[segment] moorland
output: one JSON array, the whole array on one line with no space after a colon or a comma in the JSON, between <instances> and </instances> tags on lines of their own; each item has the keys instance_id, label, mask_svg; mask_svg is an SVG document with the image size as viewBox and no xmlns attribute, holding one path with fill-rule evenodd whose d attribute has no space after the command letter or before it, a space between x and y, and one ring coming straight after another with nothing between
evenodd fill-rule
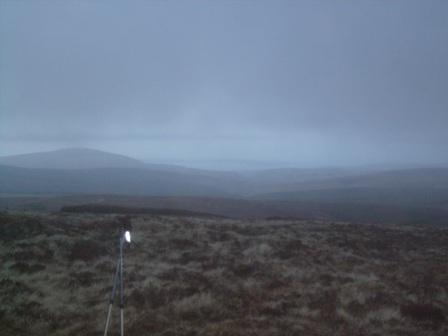
<instances>
[{"instance_id":1,"label":"moorland","mask_svg":"<svg viewBox=\"0 0 448 336\"><path fill-rule=\"evenodd\" d=\"M62 212L35 213L3 212L0 216L0 335L101 335L115 266L121 218L127 215L132 225L132 243L125 248L125 330L128 335L447 335L448 298L447 287L448 228L437 225L377 225L319 220L279 219L234 219L185 213L120 215L108 213ZM114 309L111 335L117 335L118 310Z\"/></svg>"}]
</instances>

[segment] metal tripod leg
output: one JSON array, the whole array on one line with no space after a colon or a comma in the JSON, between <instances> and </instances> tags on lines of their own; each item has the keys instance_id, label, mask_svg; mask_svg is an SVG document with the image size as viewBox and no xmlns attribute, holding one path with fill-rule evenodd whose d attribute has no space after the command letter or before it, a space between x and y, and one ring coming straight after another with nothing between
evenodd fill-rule
<instances>
[{"instance_id":1,"label":"metal tripod leg","mask_svg":"<svg viewBox=\"0 0 448 336\"><path fill-rule=\"evenodd\" d=\"M118 281L119 281L119 271L121 267L120 265L121 263L121 258L119 258L117 262L116 272L115 273L114 278L112 291L109 303L108 311L104 332L104 336L107 336L109 324L110 322L111 313L114 300Z\"/></svg>"},{"instance_id":2,"label":"metal tripod leg","mask_svg":"<svg viewBox=\"0 0 448 336\"><path fill-rule=\"evenodd\" d=\"M120 336L124 336L124 298L123 279L123 256L122 252L123 248L123 242L120 246L120 276L119 274L120 280Z\"/></svg>"}]
</instances>

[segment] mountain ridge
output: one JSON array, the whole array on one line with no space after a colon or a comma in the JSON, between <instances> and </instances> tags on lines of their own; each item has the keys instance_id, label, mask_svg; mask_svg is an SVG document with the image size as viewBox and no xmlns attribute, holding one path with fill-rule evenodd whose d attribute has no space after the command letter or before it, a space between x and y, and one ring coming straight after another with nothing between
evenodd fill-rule
<instances>
[{"instance_id":1,"label":"mountain ridge","mask_svg":"<svg viewBox=\"0 0 448 336\"><path fill-rule=\"evenodd\" d=\"M106 168L113 167L120 168L142 168L146 166L144 162L125 155L112 153L94 149L86 148L65 148L56 150L0 157L0 165L4 165L25 168L50 169L75 169Z\"/></svg>"},{"instance_id":2,"label":"mountain ridge","mask_svg":"<svg viewBox=\"0 0 448 336\"><path fill-rule=\"evenodd\" d=\"M329 168L285 168L251 171L211 171L177 166L150 164L121 155L88 149L77 148L56 151L0 158L0 194L6 195L47 194L53 195L82 194L106 194L160 196L188 196L240 198L264 201L282 201L379 204L410 205L427 205L448 206L448 168L420 168L383 171L370 171L353 169ZM37 167L21 167L5 164L5 162ZM43 163L42 157L51 159ZM69 160L62 160L69 155Z\"/></svg>"}]
</instances>

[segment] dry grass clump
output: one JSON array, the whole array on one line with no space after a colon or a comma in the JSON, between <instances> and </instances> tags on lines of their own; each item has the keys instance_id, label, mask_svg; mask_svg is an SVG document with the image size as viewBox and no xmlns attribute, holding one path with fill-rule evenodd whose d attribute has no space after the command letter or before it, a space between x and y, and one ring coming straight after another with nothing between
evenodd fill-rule
<instances>
[{"instance_id":1,"label":"dry grass clump","mask_svg":"<svg viewBox=\"0 0 448 336\"><path fill-rule=\"evenodd\" d=\"M72 262L77 260L90 261L107 254L107 249L102 245L100 241L90 240L84 239L80 239L73 242L69 247L67 251L67 259Z\"/></svg>"},{"instance_id":2,"label":"dry grass clump","mask_svg":"<svg viewBox=\"0 0 448 336\"><path fill-rule=\"evenodd\" d=\"M319 221L310 222L290 219L242 221L238 220L140 215L123 219L115 215L64 214L60 213L35 216L0 214L1 245L0 252L0 335L101 335L116 261L119 226L125 222L133 227L133 243L125 250L126 312L126 330L128 335L406 335L448 335L446 319L448 312L448 271L446 264L448 253L448 229L428 226L367 226ZM113 315L112 335L116 335L118 315Z\"/></svg>"},{"instance_id":3,"label":"dry grass clump","mask_svg":"<svg viewBox=\"0 0 448 336\"><path fill-rule=\"evenodd\" d=\"M420 322L427 322L433 324L438 325L445 322L445 317L444 313L441 308L435 306L431 304L415 303L408 303L400 307L402 315L404 316Z\"/></svg>"}]
</instances>

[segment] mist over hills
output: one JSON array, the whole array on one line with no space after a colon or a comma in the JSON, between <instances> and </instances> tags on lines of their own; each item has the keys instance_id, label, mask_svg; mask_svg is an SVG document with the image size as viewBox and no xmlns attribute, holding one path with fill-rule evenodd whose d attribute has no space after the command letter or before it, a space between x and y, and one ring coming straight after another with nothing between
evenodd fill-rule
<instances>
[{"instance_id":1,"label":"mist over hills","mask_svg":"<svg viewBox=\"0 0 448 336\"><path fill-rule=\"evenodd\" d=\"M122 155L109 153L102 151L85 148L68 148L52 151L26 154L0 157L0 165L6 165L27 168L52 169L79 169L102 168L141 168L146 167L144 163L138 160Z\"/></svg>"},{"instance_id":2,"label":"mist over hills","mask_svg":"<svg viewBox=\"0 0 448 336\"><path fill-rule=\"evenodd\" d=\"M0 158L0 192L5 193L58 194L108 194L142 195L173 196L232 196L237 193L231 191L239 185L243 189L242 181L234 173L207 171L171 165L157 164L148 164L126 156L89 149L65 149L56 151L28 154Z\"/></svg>"},{"instance_id":3,"label":"mist over hills","mask_svg":"<svg viewBox=\"0 0 448 336\"><path fill-rule=\"evenodd\" d=\"M137 168L106 168L70 170L62 169L34 169L4 166L0 166L0 189L2 193L47 194L94 194L157 195L166 196L170 195L213 196L228 194L214 186L214 183L205 177L200 179L196 176L163 171L159 171Z\"/></svg>"},{"instance_id":4,"label":"mist over hills","mask_svg":"<svg viewBox=\"0 0 448 336\"><path fill-rule=\"evenodd\" d=\"M413 204L420 205L433 204L436 202L448 204L448 168L420 168L416 169L398 170L378 172L367 174L326 179L315 181L308 181L289 187L289 191L269 193L262 195L258 195L258 198L266 199L287 200L329 201L348 202L380 203L397 204Z\"/></svg>"},{"instance_id":5,"label":"mist over hills","mask_svg":"<svg viewBox=\"0 0 448 336\"><path fill-rule=\"evenodd\" d=\"M131 194L161 196L182 196L186 195L197 196L213 196L238 197L253 195L263 192L270 192L287 190L285 186L306 182L311 182L333 177L348 176L349 170L328 168L316 169L305 169L283 168L265 170L243 171L222 171L198 169L166 164L149 164L126 156L89 149L74 148L54 151L5 157L0 157L0 192L5 193L35 193L42 194L49 193L53 194L58 193L98 193Z\"/></svg>"},{"instance_id":6,"label":"mist over hills","mask_svg":"<svg viewBox=\"0 0 448 336\"><path fill-rule=\"evenodd\" d=\"M351 168L319 168L315 169L287 168L247 171L215 171L160 164L148 164L126 156L88 149L67 149L50 152L0 158L0 207L5 208L39 203L54 210L54 203L60 206L96 202L95 195L104 195L105 202L119 205L143 207L147 206L181 208L185 210L202 211L231 216L309 216L324 216L360 219L364 214L368 218L407 218L416 217L414 209L425 213L437 213L437 218L448 217L448 168L421 168L393 170L371 170ZM59 198L74 195L63 202L51 200L47 197ZM30 195L47 196L40 200L26 198ZM156 197L165 197L163 202L156 201ZM113 199L106 195L123 196ZM140 196L144 198L137 199L130 196ZM23 202L16 200L22 196Z\"/></svg>"}]
</instances>

